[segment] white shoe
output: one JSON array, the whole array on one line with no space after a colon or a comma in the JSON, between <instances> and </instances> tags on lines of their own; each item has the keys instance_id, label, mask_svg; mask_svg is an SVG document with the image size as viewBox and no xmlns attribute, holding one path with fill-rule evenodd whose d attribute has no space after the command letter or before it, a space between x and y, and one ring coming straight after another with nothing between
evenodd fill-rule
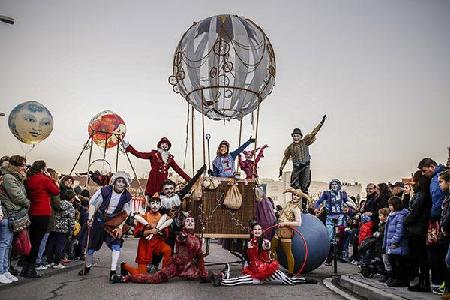
<instances>
[{"instance_id":1,"label":"white shoe","mask_svg":"<svg viewBox=\"0 0 450 300\"><path fill-rule=\"evenodd\" d=\"M56 269L62 269L67 268L65 266L60 263L58 265L54 265L53 268Z\"/></svg>"},{"instance_id":2,"label":"white shoe","mask_svg":"<svg viewBox=\"0 0 450 300\"><path fill-rule=\"evenodd\" d=\"M5 284L9 284L13 282L4 275L6 274L0 274L0 283Z\"/></svg>"},{"instance_id":3,"label":"white shoe","mask_svg":"<svg viewBox=\"0 0 450 300\"><path fill-rule=\"evenodd\" d=\"M9 272L5 272L4 274L6 278L7 278L13 282L19 281L18 280L18 278L13 275Z\"/></svg>"},{"instance_id":4,"label":"white shoe","mask_svg":"<svg viewBox=\"0 0 450 300\"><path fill-rule=\"evenodd\" d=\"M48 268L47 265L40 265L35 268L37 270L46 270Z\"/></svg>"}]
</instances>

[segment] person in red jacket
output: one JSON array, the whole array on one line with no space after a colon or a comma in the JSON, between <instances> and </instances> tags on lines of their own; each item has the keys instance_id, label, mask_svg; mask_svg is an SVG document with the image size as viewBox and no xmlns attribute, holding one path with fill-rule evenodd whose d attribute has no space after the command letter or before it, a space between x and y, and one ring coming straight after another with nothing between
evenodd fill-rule
<instances>
[{"instance_id":1,"label":"person in red jacket","mask_svg":"<svg viewBox=\"0 0 450 300\"><path fill-rule=\"evenodd\" d=\"M57 184L46 172L46 163L43 161L35 161L27 173L26 188L29 201L30 199L29 215L31 223L29 230L30 241L32 246L30 254L25 259L22 271L20 275L24 277L33 278L37 278L42 277L36 273L35 266L41 241L48 228L49 220L52 213L51 204L51 197L59 195L60 190Z\"/></svg>"},{"instance_id":2,"label":"person in red jacket","mask_svg":"<svg viewBox=\"0 0 450 300\"><path fill-rule=\"evenodd\" d=\"M175 161L174 156L169 151L171 147L171 143L165 136L157 143L157 150L153 150L150 152L140 152L136 150L128 143L123 140L122 145L127 153L128 152L139 158L146 159L150 161L151 168L148 179L145 193L149 198L156 193L160 193L163 182L168 179L168 171L170 167L185 180L189 182L191 178L181 169Z\"/></svg>"}]
</instances>

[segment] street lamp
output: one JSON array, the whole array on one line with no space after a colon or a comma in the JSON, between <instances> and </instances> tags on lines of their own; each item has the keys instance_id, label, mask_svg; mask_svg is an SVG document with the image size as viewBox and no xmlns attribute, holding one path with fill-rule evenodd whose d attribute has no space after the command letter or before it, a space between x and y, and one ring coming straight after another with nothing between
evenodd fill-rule
<instances>
[{"instance_id":1,"label":"street lamp","mask_svg":"<svg viewBox=\"0 0 450 300\"><path fill-rule=\"evenodd\" d=\"M0 15L0 21L5 22L3 23L11 24L11 25L15 23L15 22L14 18L6 16Z\"/></svg>"}]
</instances>

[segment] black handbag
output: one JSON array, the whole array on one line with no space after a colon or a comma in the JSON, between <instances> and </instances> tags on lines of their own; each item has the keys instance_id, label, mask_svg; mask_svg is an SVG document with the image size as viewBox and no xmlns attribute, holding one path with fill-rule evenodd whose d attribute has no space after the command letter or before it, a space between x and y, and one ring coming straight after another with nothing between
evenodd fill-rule
<instances>
[{"instance_id":1,"label":"black handbag","mask_svg":"<svg viewBox=\"0 0 450 300\"><path fill-rule=\"evenodd\" d=\"M21 210L9 212L9 218L8 216L9 225L10 229L15 233L27 228L30 224L31 223L29 217L27 209L21 209Z\"/></svg>"}]
</instances>

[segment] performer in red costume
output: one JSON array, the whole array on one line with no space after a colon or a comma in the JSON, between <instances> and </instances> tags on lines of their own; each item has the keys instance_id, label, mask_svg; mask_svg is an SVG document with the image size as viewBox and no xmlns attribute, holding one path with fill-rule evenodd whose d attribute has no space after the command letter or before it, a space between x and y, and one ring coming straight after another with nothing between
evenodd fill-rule
<instances>
[{"instance_id":1,"label":"performer in red costume","mask_svg":"<svg viewBox=\"0 0 450 300\"><path fill-rule=\"evenodd\" d=\"M255 150L243 151L245 158L245 160L243 160L241 155L239 155L239 164L240 168L244 171L246 175L246 179L253 179L258 178L257 171L258 164L260 160L264 156L263 152L268 146L267 144L260 148L258 153L255 158Z\"/></svg>"},{"instance_id":2,"label":"performer in red costume","mask_svg":"<svg viewBox=\"0 0 450 300\"><path fill-rule=\"evenodd\" d=\"M138 244L136 262L138 265L136 268L127 263L121 263L121 274L124 275L130 274L134 275L147 273L147 265L151 263L154 255L163 255L163 267L167 266L169 260L171 256L171 247L165 243L165 238L168 236L169 230L168 226L172 223L172 220L167 218L167 215L162 215L158 212L161 206L161 199L154 196L149 200L149 206L150 210L143 215L135 216L135 220L138 222L133 235L140 238Z\"/></svg>"},{"instance_id":3,"label":"performer in red costume","mask_svg":"<svg viewBox=\"0 0 450 300\"><path fill-rule=\"evenodd\" d=\"M185 180L188 181L191 179L178 165L175 161L173 155L169 151L171 147L171 143L165 136L157 143L157 150L153 150L150 152L140 152L136 150L127 142L123 141L122 145L127 153L128 152L139 158L150 160L151 168L148 179L145 193L149 198L156 193L160 192L162 184L168 177L168 171L170 167Z\"/></svg>"},{"instance_id":4,"label":"performer in red costume","mask_svg":"<svg viewBox=\"0 0 450 300\"><path fill-rule=\"evenodd\" d=\"M168 264L159 271L151 274L141 274L121 276L117 275L113 278L113 283L125 283L129 282L155 284L166 282L171 278L178 276L190 280L200 279L203 282L210 282L209 277L204 265L204 255L202 252L202 244L200 239L193 233L195 225L195 219L189 216L185 218L183 230L179 232L176 238L176 254L170 258Z\"/></svg>"},{"instance_id":5,"label":"performer in red costume","mask_svg":"<svg viewBox=\"0 0 450 300\"><path fill-rule=\"evenodd\" d=\"M242 271L244 275L236 278L229 278L229 266L219 275L214 278L214 286L230 286L256 284L260 284L269 282L278 283L286 285L292 285L304 283L317 283L317 281L313 279L309 279L302 277L289 277L279 269L279 264L277 260L270 258L270 241L263 238L263 232L261 226L258 222L253 220L250 223L251 236L248 245L247 255L248 257L248 266L244 267Z\"/></svg>"}]
</instances>

